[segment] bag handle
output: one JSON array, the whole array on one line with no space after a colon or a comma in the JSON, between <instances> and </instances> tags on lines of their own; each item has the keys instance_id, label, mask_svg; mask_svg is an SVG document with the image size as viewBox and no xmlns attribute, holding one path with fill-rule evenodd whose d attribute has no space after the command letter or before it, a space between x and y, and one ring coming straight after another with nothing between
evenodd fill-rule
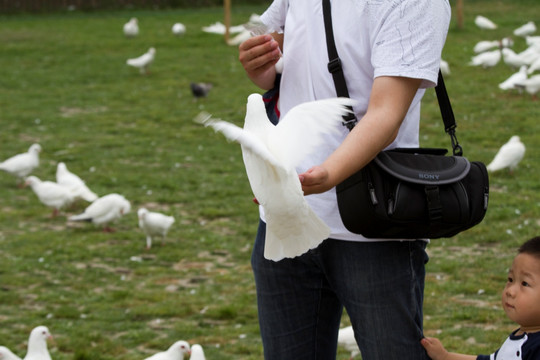
<instances>
[{"instance_id":1,"label":"bag handle","mask_svg":"<svg viewBox=\"0 0 540 360\"><path fill-rule=\"evenodd\" d=\"M332 76L336 90L337 96L342 97L349 97L348 89L346 83L341 62L335 44L333 32L331 13L331 7L330 0L322 0L323 13L328 55L329 60L328 69ZM435 88L440 110L445 127L445 131L450 137L454 156L463 156L463 150L458 142L455 130L457 126L455 120L449 97L446 89L441 71L439 69L437 86ZM356 125L357 120L353 112L343 116L343 125L347 127L350 131Z\"/></svg>"}]
</instances>

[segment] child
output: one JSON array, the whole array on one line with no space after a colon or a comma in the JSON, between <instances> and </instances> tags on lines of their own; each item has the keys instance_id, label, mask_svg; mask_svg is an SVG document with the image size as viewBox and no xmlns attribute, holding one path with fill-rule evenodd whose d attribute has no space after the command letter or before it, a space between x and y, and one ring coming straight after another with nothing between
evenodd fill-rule
<instances>
[{"instance_id":1,"label":"child","mask_svg":"<svg viewBox=\"0 0 540 360\"><path fill-rule=\"evenodd\" d=\"M502 294L502 305L509 319L517 323L520 327L511 333L500 349L489 356L485 355L474 356L448 352L437 338L423 338L421 342L431 359L437 360L540 360L540 237L534 237L520 247L508 274L508 279Z\"/></svg>"}]
</instances>

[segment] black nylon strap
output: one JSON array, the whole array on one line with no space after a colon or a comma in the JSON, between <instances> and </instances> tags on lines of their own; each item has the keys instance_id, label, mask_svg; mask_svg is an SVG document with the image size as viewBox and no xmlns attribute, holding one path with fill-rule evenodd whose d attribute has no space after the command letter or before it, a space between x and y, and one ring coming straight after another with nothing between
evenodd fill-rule
<instances>
[{"instance_id":1,"label":"black nylon strap","mask_svg":"<svg viewBox=\"0 0 540 360\"><path fill-rule=\"evenodd\" d=\"M329 61L328 66L328 70L332 75L338 97L350 97L348 91L341 63L335 44L332 25L330 0L323 0L323 10L327 47ZM343 116L343 125L346 126L350 131L356 125L357 120L353 112L352 112L347 115ZM352 111L352 107L348 108Z\"/></svg>"},{"instance_id":2,"label":"black nylon strap","mask_svg":"<svg viewBox=\"0 0 540 360\"><path fill-rule=\"evenodd\" d=\"M336 90L337 96L342 97L349 97L348 89L346 83L341 62L339 58L335 44L332 25L331 10L330 0L322 0L323 12L328 55L329 61L328 66L328 70L332 75ZM460 157L463 153L462 147L459 144L456 135L455 130L457 126L442 74L439 69L438 78L438 82L435 88L440 110L446 133L448 133L451 139L453 154ZM343 124L350 130L355 126L357 120L353 113L345 116Z\"/></svg>"}]
</instances>

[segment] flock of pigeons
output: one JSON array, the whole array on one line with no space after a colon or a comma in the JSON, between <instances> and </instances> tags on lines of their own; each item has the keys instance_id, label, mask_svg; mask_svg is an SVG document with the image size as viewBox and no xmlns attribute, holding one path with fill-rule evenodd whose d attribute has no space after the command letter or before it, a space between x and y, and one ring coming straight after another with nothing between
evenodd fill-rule
<instances>
[{"instance_id":1,"label":"flock of pigeons","mask_svg":"<svg viewBox=\"0 0 540 360\"><path fill-rule=\"evenodd\" d=\"M28 340L27 349L27 353L23 359L16 355L8 348L4 346L0 346L0 360L52 360L48 350L47 341L54 338L46 326L36 326L31 332ZM143 360L183 360L185 355L189 355L190 360L205 360L204 350L200 344L195 344L191 346L187 341L179 340L174 343L166 350L155 354Z\"/></svg>"},{"instance_id":2,"label":"flock of pigeons","mask_svg":"<svg viewBox=\"0 0 540 360\"><path fill-rule=\"evenodd\" d=\"M343 112L349 104L337 101L315 102L292 109L288 117L295 118L295 122L284 119L277 126L269 128L261 95L251 95L249 99L244 128L216 119L207 114L201 114L197 120L241 144L247 173L256 198L266 209L269 238L266 243L265 256L276 261L285 257L294 257L317 245L313 239L319 242L327 237L327 227L320 225L309 212L310 208L303 198L298 178L294 170L296 158L314 148L305 144L290 151L284 151L290 156L284 156L283 148L298 141L287 141L291 136L295 139L313 138L314 147L318 143L317 133L320 129L313 131L313 137L305 135L305 129L313 127L298 126L303 118L322 117L321 126L328 129L323 120L330 119L327 123L340 120ZM16 177L20 186L30 186L37 197L43 204L53 209L53 216L78 199L91 203L82 213L68 217L68 221L87 221L103 227L104 231L111 231L110 224L131 211L131 204L123 195L112 193L98 197L79 176L69 171L63 162L57 164L56 181L43 181L31 174L39 165L40 144L33 144L26 153L17 154L0 163L0 169ZM474 51L478 54L471 61L471 65L489 67L496 65L501 58L511 67L519 67L520 71L499 86L502 90L523 89L534 96L540 88L540 75L528 76L540 69L540 37L531 36L536 30L534 23L530 22L514 31L514 35L525 37L529 48L518 54L512 51L513 42L509 37L499 41L484 41L477 44ZM175 220L171 216L138 208L139 227L146 233L146 248L150 250L153 237L160 236L163 240ZM524 156L525 148L517 136L512 136L508 143L504 144L487 167L490 172L508 168L513 171ZM199 344L190 345L185 341L177 341L167 350L149 357L144 360L165 360L182 359L186 353L193 360L205 359L204 352ZM50 360L46 340L52 337L46 326L38 326L31 332L25 360ZM300 228L311 229L322 234L318 237L306 233L306 241L283 241L283 234L291 234L290 227L298 229L298 223L302 218L310 224ZM155 56L155 48L151 47L148 52L139 57L126 60L127 64L140 69L141 73L146 74ZM351 358L359 354L351 326L340 330L339 343L351 351ZM272 190L272 180L275 175L279 184L287 184L289 194L298 194L293 200L293 206L282 206L291 197L275 196L284 192ZM228 29L239 34L227 42L231 45L237 45L253 34L243 26ZM126 37L136 37L139 33L138 21L133 17L123 28ZM192 83L191 88L195 97L206 96L212 85L204 83ZM474 22L483 29L493 29L497 26L487 18L478 16ZM210 33L225 34L224 24L216 23L202 30ZM0 347L0 360L21 359L5 347ZM183 24L175 23L171 30L174 35L181 36L187 31ZM274 222L280 226L273 228L271 218L275 213L279 221ZM441 60L441 70L449 71L447 63ZM280 146L263 142L262 138L281 144ZM257 22L256 15L252 15L250 22ZM292 209L291 213L283 213L283 210ZM293 160L290 154L299 154ZM260 174L274 174L268 177ZM295 135L299 127L300 135Z\"/></svg>"},{"instance_id":3,"label":"flock of pigeons","mask_svg":"<svg viewBox=\"0 0 540 360\"><path fill-rule=\"evenodd\" d=\"M513 69L519 69L507 79L498 85L501 90L510 90L514 89L520 92L524 90L536 99L536 95L540 89L540 74L534 74L540 71L540 36L535 36L537 28L534 22L530 21L512 31L514 36L525 39L527 48L517 54L513 49L514 41L511 37L506 37L500 40L487 40L478 42L474 48L475 55L471 58L470 65L488 68L496 66L501 60L507 65ZM488 30L497 28L496 24L488 18L479 15L475 19L475 24L482 29Z\"/></svg>"},{"instance_id":4,"label":"flock of pigeons","mask_svg":"<svg viewBox=\"0 0 540 360\"><path fill-rule=\"evenodd\" d=\"M69 171L64 162L57 163L56 181L43 181L31 174L39 165L39 154L43 148L37 143L31 145L27 152L14 155L0 163L0 169L16 177L20 187L30 186L33 191L42 204L53 209L52 217L57 216L60 211L78 200L89 202L90 204L82 213L68 217L68 221L83 221L90 222L98 226L102 226L104 231L114 231L109 225L131 211L131 204L123 195L112 193L100 197L92 191L79 176ZM141 206L138 210L138 220L139 226L146 235L146 248L150 250L153 238L160 237L164 240L170 228L174 222L174 217L157 212L152 212Z\"/></svg>"}]
</instances>

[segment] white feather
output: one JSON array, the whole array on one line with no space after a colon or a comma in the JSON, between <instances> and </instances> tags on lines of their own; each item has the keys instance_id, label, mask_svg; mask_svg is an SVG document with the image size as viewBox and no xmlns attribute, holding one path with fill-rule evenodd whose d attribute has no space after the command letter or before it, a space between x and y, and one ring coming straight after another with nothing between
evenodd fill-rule
<instances>
[{"instance_id":1,"label":"white feather","mask_svg":"<svg viewBox=\"0 0 540 360\"><path fill-rule=\"evenodd\" d=\"M134 37L138 35L139 33L139 29L138 22L137 18L131 18L128 22L124 24L123 29L124 35L127 37Z\"/></svg>"},{"instance_id":2,"label":"white feather","mask_svg":"<svg viewBox=\"0 0 540 360\"><path fill-rule=\"evenodd\" d=\"M516 84L517 84L526 79L527 79L527 68L524 64L517 73L512 74L508 79L498 85L501 90L507 90L516 88Z\"/></svg>"},{"instance_id":3,"label":"white feather","mask_svg":"<svg viewBox=\"0 0 540 360\"><path fill-rule=\"evenodd\" d=\"M134 67L139 68L140 72L144 74L147 73L149 65L154 61L156 51L154 47L151 47L147 52L142 55L138 57L129 59L126 61L127 65Z\"/></svg>"},{"instance_id":4,"label":"white feather","mask_svg":"<svg viewBox=\"0 0 540 360\"><path fill-rule=\"evenodd\" d=\"M497 25L492 21L484 16L478 15L475 19L475 23L479 28L484 29L490 29L488 30L496 29L497 27Z\"/></svg>"},{"instance_id":5,"label":"white feather","mask_svg":"<svg viewBox=\"0 0 540 360\"><path fill-rule=\"evenodd\" d=\"M240 143L247 175L254 195L264 210L266 223L266 241L264 257L276 261L286 257L291 258L300 255L317 246L328 237L330 232L328 226L314 213L305 200L296 169L300 161L317 150L323 141L323 134L338 131L343 116L350 111L346 107L355 104L351 99L339 98L315 101L299 105L292 109L274 126L268 119L261 95L253 94L248 97L246 116L243 129L231 124L206 118L198 120L222 133L229 139Z\"/></svg>"},{"instance_id":6,"label":"white feather","mask_svg":"<svg viewBox=\"0 0 540 360\"><path fill-rule=\"evenodd\" d=\"M72 203L75 199L75 197L71 190L54 182L48 181L42 181L35 176L30 176L26 178L25 184L30 186L35 194L42 203L47 206L54 209L57 211Z\"/></svg>"},{"instance_id":7,"label":"white feather","mask_svg":"<svg viewBox=\"0 0 540 360\"><path fill-rule=\"evenodd\" d=\"M536 32L536 26L534 22L530 21L525 24L514 30L513 34L517 36L524 37L528 36Z\"/></svg>"},{"instance_id":8,"label":"white feather","mask_svg":"<svg viewBox=\"0 0 540 360\"><path fill-rule=\"evenodd\" d=\"M47 340L53 337L46 326L38 326L32 330L29 337L28 346L28 350L24 360L51 360L51 357L48 351L47 346Z\"/></svg>"},{"instance_id":9,"label":"white feather","mask_svg":"<svg viewBox=\"0 0 540 360\"><path fill-rule=\"evenodd\" d=\"M153 355L144 359L145 360L183 360L185 355L190 353L190 345L186 341L180 340L171 345L166 351L160 352Z\"/></svg>"},{"instance_id":10,"label":"white feather","mask_svg":"<svg viewBox=\"0 0 540 360\"><path fill-rule=\"evenodd\" d=\"M515 135L510 138L510 140L501 147L489 165L488 163L487 170L492 172L508 168L512 171L515 169L524 156L526 149L524 144L520 140L519 136Z\"/></svg>"},{"instance_id":11,"label":"white feather","mask_svg":"<svg viewBox=\"0 0 540 360\"><path fill-rule=\"evenodd\" d=\"M192 344L191 351L190 360L206 360L203 348L202 347L200 344L194 344L193 346Z\"/></svg>"},{"instance_id":12,"label":"white feather","mask_svg":"<svg viewBox=\"0 0 540 360\"><path fill-rule=\"evenodd\" d=\"M95 193L91 191L83 180L77 175L69 171L65 163L61 162L57 164L56 178L56 182L60 185L70 190L73 194L75 198L79 198L89 202L95 201L99 197Z\"/></svg>"},{"instance_id":13,"label":"white feather","mask_svg":"<svg viewBox=\"0 0 540 360\"><path fill-rule=\"evenodd\" d=\"M118 194L112 193L99 198L92 203L85 209L83 213L69 217L68 220L73 221L89 221L97 225L106 225L116 220L130 212L131 208L130 202L124 198L124 196Z\"/></svg>"},{"instance_id":14,"label":"white feather","mask_svg":"<svg viewBox=\"0 0 540 360\"><path fill-rule=\"evenodd\" d=\"M494 66L500 61L501 55L501 51L499 50L493 50L495 51L484 52L472 57L470 62L469 65L476 66L481 66L485 68L493 67Z\"/></svg>"},{"instance_id":15,"label":"white feather","mask_svg":"<svg viewBox=\"0 0 540 360\"><path fill-rule=\"evenodd\" d=\"M338 344L344 348L351 353L351 359L355 357L360 354L360 350L357 344L352 326L349 326L339 329L338 336Z\"/></svg>"},{"instance_id":16,"label":"white feather","mask_svg":"<svg viewBox=\"0 0 540 360\"><path fill-rule=\"evenodd\" d=\"M8 348L4 346L0 346L0 359L3 360L21 360L21 358L16 355Z\"/></svg>"},{"instance_id":17,"label":"white feather","mask_svg":"<svg viewBox=\"0 0 540 360\"><path fill-rule=\"evenodd\" d=\"M27 152L15 155L7 159L0 163L0 170L5 171L21 180L32 173L33 170L39 166L39 154L43 148L38 144L32 144Z\"/></svg>"},{"instance_id":18,"label":"white feather","mask_svg":"<svg viewBox=\"0 0 540 360\"><path fill-rule=\"evenodd\" d=\"M175 221L174 217L165 215L157 212L151 212L144 208L139 208L138 213L139 227L145 232L146 236L146 246L149 250L151 248L152 238L158 236L162 237L163 242L170 228Z\"/></svg>"}]
</instances>

